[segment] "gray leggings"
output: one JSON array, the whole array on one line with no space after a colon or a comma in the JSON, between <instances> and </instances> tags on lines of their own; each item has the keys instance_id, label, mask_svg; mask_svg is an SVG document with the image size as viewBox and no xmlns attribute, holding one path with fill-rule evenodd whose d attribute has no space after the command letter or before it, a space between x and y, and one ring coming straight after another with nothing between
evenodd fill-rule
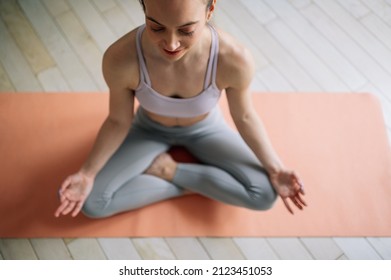
<instances>
[{"instance_id":1,"label":"gray leggings","mask_svg":"<svg viewBox=\"0 0 391 280\"><path fill-rule=\"evenodd\" d=\"M277 197L266 173L253 153L238 134L227 125L219 109L216 108L203 120L191 126L185 127L169 127L163 126L153 121L148 117L143 109L138 110L128 135L122 144L96 177L93 189L83 207L83 213L88 216L97 218L110 216L114 214L139 208L157 202L171 198L181 196L188 190L225 203L256 210L265 210L271 208ZM143 173L158 155L168 150L172 146L183 146L203 164L179 163L173 181L169 182L160 178Z\"/></svg>"}]
</instances>

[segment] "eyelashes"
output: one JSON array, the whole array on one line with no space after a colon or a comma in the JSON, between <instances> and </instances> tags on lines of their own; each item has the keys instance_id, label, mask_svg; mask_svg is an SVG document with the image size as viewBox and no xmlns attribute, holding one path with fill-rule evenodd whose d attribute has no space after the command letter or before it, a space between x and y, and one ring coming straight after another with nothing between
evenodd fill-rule
<instances>
[{"instance_id":1,"label":"eyelashes","mask_svg":"<svg viewBox=\"0 0 391 280\"><path fill-rule=\"evenodd\" d=\"M195 31L190 31L178 30L178 31L181 35L190 37L194 35ZM165 31L165 29L163 28L150 28L152 32L157 33L161 33Z\"/></svg>"},{"instance_id":2,"label":"eyelashes","mask_svg":"<svg viewBox=\"0 0 391 280\"><path fill-rule=\"evenodd\" d=\"M193 36L195 31L186 32L184 31L179 31L182 35L190 37Z\"/></svg>"}]
</instances>

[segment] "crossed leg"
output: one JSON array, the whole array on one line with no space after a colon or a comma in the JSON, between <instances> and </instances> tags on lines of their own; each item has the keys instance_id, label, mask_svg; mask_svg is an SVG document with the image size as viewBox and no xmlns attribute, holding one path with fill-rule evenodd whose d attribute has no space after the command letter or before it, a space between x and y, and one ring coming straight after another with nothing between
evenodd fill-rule
<instances>
[{"instance_id":1,"label":"crossed leg","mask_svg":"<svg viewBox=\"0 0 391 280\"><path fill-rule=\"evenodd\" d=\"M157 156L168 149L169 147L166 143L155 140L147 136L135 132L129 134L124 142L98 174L95 180L93 188L82 209L84 214L90 217L97 218L110 216L118 213L135 209L163 200L183 195L184 190L167 181L155 176L145 174L145 171Z\"/></svg>"},{"instance_id":2,"label":"crossed leg","mask_svg":"<svg viewBox=\"0 0 391 280\"><path fill-rule=\"evenodd\" d=\"M146 133L142 130L133 128L124 142L96 177L93 189L85 203L83 209L84 214L91 217L105 217L142 207L156 202L183 195L191 191L225 203L257 210L265 210L270 208L274 203L277 197L266 173L255 156L238 134L230 129L222 121L211 125L207 124L201 129L189 130L180 137L178 144L185 146L190 152L200 160L203 164L188 164L175 162L166 152L171 145L161 137L164 133L155 131Z\"/></svg>"},{"instance_id":3,"label":"crossed leg","mask_svg":"<svg viewBox=\"0 0 391 280\"><path fill-rule=\"evenodd\" d=\"M157 157L151 166L147 171L150 174L171 182L178 186L217 200L230 204L257 210L266 210L272 207L277 197L276 193L270 182L267 174L260 164L258 160L239 135L226 126L224 126L211 132L209 131L203 135L198 135L191 141L184 142L187 149L203 163L201 164L191 164L177 163L168 154L164 153Z\"/></svg>"}]
</instances>

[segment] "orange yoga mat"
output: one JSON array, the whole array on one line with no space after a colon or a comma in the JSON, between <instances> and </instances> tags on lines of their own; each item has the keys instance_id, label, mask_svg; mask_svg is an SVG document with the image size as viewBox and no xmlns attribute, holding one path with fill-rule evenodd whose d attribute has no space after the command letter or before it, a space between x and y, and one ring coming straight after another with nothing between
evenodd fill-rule
<instances>
[{"instance_id":1,"label":"orange yoga mat","mask_svg":"<svg viewBox=\"0 0 391 280\"><path fill-rule=\"evenodd\" d=\"M295 169L300 175L305 185L308 208L301 212L297 210L293 216L288 213L280 200L271 211L259 212L226 205L197 195L174 199L152 205L142 209L99 220L90 219L83 216L54 218L53 213L58 205L57 192L59 185L67 175L78 170L91 148L97 132L108 111L108 94L87 93L48 94L20 93L10 94L2 93L0 97L0 237L105 237L128 236L374 236L391 236L391 155L380 107L378 102L371 94L271 93L254 94L254 104L261 117L280 156L286 165ZM175 150L175 157L184 160L190 159L181 150ZM227 106L223 99L221 105L227 117Z\"/></svg>"}]
</instances>

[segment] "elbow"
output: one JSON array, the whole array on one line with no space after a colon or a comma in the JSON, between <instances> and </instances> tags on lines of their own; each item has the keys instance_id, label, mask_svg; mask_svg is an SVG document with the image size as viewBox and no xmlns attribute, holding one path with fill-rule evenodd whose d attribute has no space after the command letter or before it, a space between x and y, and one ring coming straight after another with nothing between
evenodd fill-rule
<instances>
[{"instance_id":1,"label":"elbow","mask_svg":"<svg viewBox=\"0 0 391 280\"><path fill-rule=\"evenodd\" d=\"M129 130L131 126L132 121L131 118L127 119L120 119L109 115L106 119L104 123L104 125L109 127L115 130L122 131L126 134Z\"/></svg>"},{"instance_id":2,"label":"elbow","mask_svg":"<svg viewBox=\"0 0 391 280\"><path fill-rule=\"evenodd\" d=\"M232 117L234 122L236 126L239 131L243 128L246 128L255 124L256 123L255 121L257 116L255 111L251 110L247 110L239 113L236 113L232 114Z\"/></svg>"}]
</instances>

